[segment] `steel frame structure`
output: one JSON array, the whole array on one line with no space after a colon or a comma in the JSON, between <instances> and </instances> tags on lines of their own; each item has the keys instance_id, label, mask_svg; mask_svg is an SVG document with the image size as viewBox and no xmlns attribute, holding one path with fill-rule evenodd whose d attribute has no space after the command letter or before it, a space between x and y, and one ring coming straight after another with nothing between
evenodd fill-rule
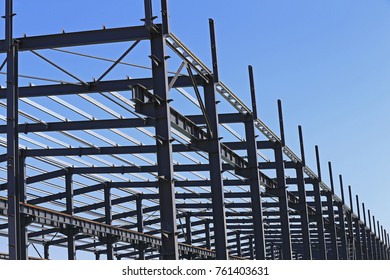
<instances>
[{"instance_id":1,"label":"steel frame structure","mask_svg":"<svg viewBox=\"0 0 390 280\"><path fill-rule=\"evenodd\" d=\"M0 158L3 183L0 187L0 234L8 243L9 252L2 254L1 258L28 259L37 243L44 249L41 258L49 259L53 248L66 248L68 259L76 259L76 252L83 251L97 258L104 255L108 259L382 259L389 259L389 235L368 211L368 221L364 204L361 218L359 199L356 195L356 213L353 208L352 194L349 186L350 207L346 205L342 178L340 174L341 199L336 195L331 163L329 167L331 181L329 187L322 181L319 151L316 146L317 174L306 165L302 130L299 126L301 158L286 146L281 102L278 100L280 138L258 118L253 68L249 67L249 90L252 102L250 110L219 78L214 22L210 19L210 35L212 59L211 70L170 31L167 0L161 0L162 14L161 23L155 23L151 0L144 0L145 13L144 24L137 26L17 38L13 38L13 0L5 0L6 39L0 41L0 53L7 56L0 68L6 67L6 88L0 89L1 106L6 110L6 116L1 115L0 133L7 136L0 141L3 152ZM110 60L73 52L71 47L107 44L129 41L131 46L97 79L86 82L42 55L38 50L51 50L93 59ZM46 79L39 85L19 86L19 78L31 78L18 74L19 53L32 53L77 82L68 82ZM140 78L106 79L114 68L124 64L123 59L141 42L149 42L150 76ZM174 91L180 93L189 104L174 108L171 96ZM176 72L168 72L168 64L174 58L180 66ZM184 106L193 106L198 113L189 115ZM240 125L243 136L233 128ZM263 155L267 151L272 155L270 159ZM227 113L222 113L222 108L229 108ZM132 136L142 134L140 140ZM81 100L89 106L79 105Z\"/></svg>"}]
</instances>

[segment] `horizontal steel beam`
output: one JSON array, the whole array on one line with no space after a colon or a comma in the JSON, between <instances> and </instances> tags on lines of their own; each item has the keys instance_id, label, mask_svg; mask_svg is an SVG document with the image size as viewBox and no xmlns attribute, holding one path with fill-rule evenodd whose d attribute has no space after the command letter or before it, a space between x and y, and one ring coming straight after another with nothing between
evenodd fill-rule
<instances>
[{"instance_id":1,"label":"horizontal steel beam","mask_svg":"<svg viewBox=\"0 0 390 280\"><path fill-rule=\"evenodd\" d=\"M74 32L46 35L16 38L15 40L19 42L19 50L22 51L57 48L77 46L85 45L100 44L141 40L149 39L151 36L150 30L146 26L142 25L143 26L135 26L129 27L94 30L90 31ZM7 52L5 40L0 40L0 52L3 53Z\"/></svg>"},{"instance_id":2,"label":"horizontal steel beam","mask_svg":"<svg viewBox=\"0 0 390 280\"><path fill-rule=\"evenodd\" d=\"M79 229L80 233L92 236L115 236L119 242L120 241L132 244L142 242L150 244L150 246L148 247L161 248L162 245L161 238L149 235L104 224L58 212L28 204L20 203L20 212L29 216L34 217L34 223L41 224L57 228L62 228L69 226ZM210 250L179 243L178 246L180 251L211 257L215 257L215 252ZM0 198L0 209L6 210L8 206L7 200L4 198Z\"/></svg>"},{"instance_id":3,"label":"horizontal steel beam","mask_svg":"<svg viewBox=\"0 0 390 280\"><path fill-rule=\"evenodd\" d=\"M128 91L132 89L132 87L140 85L148 89L153 89L153 78L135 78L133 79L114 80L95 82L93 81L86 84L65 84L45 85L21 87L19 89L19 94L20 98L26 98L46 96L55 96L75 94L83 94L101 92L113 92ZM188 76L179 76L175 82L174 87L188 87L192 86L192 82ZM6 89L0 89L0 99L6 99ZM202 82L198 76L193 77L200 83ZM174 77L169 77L170 82Z\"/></svg>"},{"instance_id":4,"label":"horizontal steel beam","mask_svg":"<svg viewBox=\"0 0 390 280\"><path fill-rule=\"evenodd\" d=\"M130 118L132 119L120 119L98 120L76 121L61 122L43 123L27 123L19 125L19 133L24 133L26 134L34 132L64 131L85 130L107 129L122 128L147 127L154 125L154 120L150 119ZM0 134L6 133L6 125L0 125Z\"/></svg>"}]
</instances>

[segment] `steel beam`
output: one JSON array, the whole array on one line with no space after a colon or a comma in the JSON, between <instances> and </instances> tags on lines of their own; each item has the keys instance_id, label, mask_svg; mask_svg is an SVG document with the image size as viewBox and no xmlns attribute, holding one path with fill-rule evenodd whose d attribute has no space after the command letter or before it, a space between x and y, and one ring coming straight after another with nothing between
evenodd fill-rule
<instances>
[{"instance_id":1,"label":"steel beam","mask_svg":"<svg viewBox=\"0 0 390 280\"><path fill-rule=\"evenodd\" d=\"M64 131L85 130L109 129L120 128L148 127L153 126L154 121L150 119L131 118L133 119L124 119L102 120L75 121L64 122L42 123L27 123L19 125L19 132L26 134L34 132ZM0 133L6 133L6 126L0 126Z\"/></svg>"},{"instance_id":2,"label":"steel beam","mask_svg":"<svg viewBox=\"0 0 390 280\"><path fill-rule=\"evenodd\" d=\"M129 91L134 87L140 85L147 89L153 89L153 78L128 78L130 79L117 80L101 81L97 84L94 80L85 84L65 84L43 85L20 87L19 90L19 94L20 98L27 98L47 96L58 96L74 94L84 94L100 92L116 92ZM186 76L179 76L175 82L174 87L188 87L192 86L192 82L190 78ZM193 77L199 85L203 85L203 80L197 75ZM6 89L0 89L0 99L6 98ZM168 77L168 81L172 81L173 76Z\"/></svg>"},{"instance_id":3,"label":"steel beam","mask_svg":"<svg viewBox=\"0 0 390 280\"><path fill-rule=\"evenodd\" d=\"M20 42L20 51L59 48L84 45L101 44L120 42L143 40L149 39L151 35L148 29L144 26L132 26L134 27L117 28L96 30L79 32L73 32L38 36L34 36L18 38L16 40ZM0 40L0 53L5 53L8 49L7 40Z\"/></svg>"},{"instance_id":4,"label":"steel beam","mask_svg":"<svg viewBox=\"0 0 390 280\"><path fill-rule=\"evenodd\" d=\"M117 227L112 226L78 217L36 206L28 204L20 204L20 210L23 214L36 217L35 223L46 225L50 227L63 228L68 225L80 229L80 234L84 234L97 237L110 235L111 236L117 236L119 241L127 243L142 242L149 243L156 248L161 248L162 244L161 238ZM215 252L209 250L180 243L177 244L180 251L189 252L200 255L208 256L215 259ZM2 213L6 215L8 214L8 203L7 199L0 197L0 207L3 211Z\"/></svg>"}]
</instances>

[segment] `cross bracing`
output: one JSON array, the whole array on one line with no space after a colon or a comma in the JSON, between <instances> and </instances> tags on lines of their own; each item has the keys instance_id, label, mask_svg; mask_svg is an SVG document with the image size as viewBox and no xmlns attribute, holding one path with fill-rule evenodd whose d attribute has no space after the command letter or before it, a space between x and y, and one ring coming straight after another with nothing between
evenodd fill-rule
<instances>
[{"instance_id":1,"label":"cross bracing","mask_svg":"<svg viewBox=\"0 0 390 280\"><path fill-rule=\"evenodd\" d=\"M2 73L6 76L6 87L0 89L1 121L0 129L1 137L0 233L9 250L1 258L28 259L36 251L42 259L56 258L60 253L55 248L65 248L67 259L75 259L79 253L98 258L103 256L110 259L389 259L389 235L368 211L367 220L365 207L352 209L352 195L349 187L350 208L345 200L342 179L340 175L341 199L335 193L332 175L330 188L322 180L318 147L316 147L317 173L306 165L302 133L300 128L301 157L297 156L285 143L282 104L278 102L280 130L279 137L257 117L254 72L249 66L249 87L252 103L251 109L219 79L216 41L213 21L209 20L212 60L210 68L170 31L167 2L163 0L161 23L154 19L150 1L146 0L144 24L128 27L13 38L13 12L11 0L6 0L6 37L0 43ZM76 46L105 46L119 43L125 49L114 59L98 56L77 50ZM19 74L19 62L29 56L50 70L50 77L39 76L39 71ZM103 63L104 69L97 78L90 79L75 74L79 65ZM143 57L148 66L127 62L126 58L135 52ZM65 58L71 60L74 67L65 67L55 61Z\"/></svg>"}]
</instances>

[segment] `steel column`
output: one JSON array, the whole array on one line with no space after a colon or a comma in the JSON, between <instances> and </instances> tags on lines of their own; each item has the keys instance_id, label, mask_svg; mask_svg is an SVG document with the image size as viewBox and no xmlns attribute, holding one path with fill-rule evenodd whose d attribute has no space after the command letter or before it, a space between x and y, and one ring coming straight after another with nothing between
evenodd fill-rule
<instances>
[{"instance_id":1,"label":"steel column","mask_svg":"<svg viewBox=\"0 0 390 280\"><path fill-rule=\"evenodd\" d=\"M137 221L137 231L141 233L145 232L144 231L143 210L142 199L142 195L138 195L136 201ZM145 256L144 243L142 242L141 241L138 245L138 255L139 253L138 259L141 260L145 260Z\"/></svg>"},{"instance_id":2,"label":"steel column","mask_svg":"<svg viewBox=\"0 0 390 280\"><path fill-rule=\"evenodd\" d=\"M173 180L174 176L171 138L171 130L169 95L166 57L166 38L159 29L158 34L153 34L153 30L151 29L152 36L151 41L151 53L153 80L153 93L160 102L155 102L155 127L157 151L158 177L161 225L162 247L162 259L169 260L173 260L178 259L178 249L176 233L177 228L176 223L175 190L175 186ZM152 14L151 8L145 11L146 17Z\"/></svg>"},{"instance_id":3,"label":"steel column","mask_svg":"<svg viewBox=\"0 0 390 280\"><path fill-rule=\"evenodd\" d=\"M317 166L318 178L313 180L313 187L315 204L316 214L316 220L318 236L318 242L319 258L325 260L327 259L327 255L326 253L327 251L325 239L324 224L322 206L321 192L320 187L320 183L322 180L320 163L319 152L318 146L315 146L315 150Z\"/></svg>"},{"instance_id":4,"label":"steel column","mask_svg":"<svg viewBox=\"0 0 390 280\"><path fill-rule=\"evenodd\" d=\"M216 53L216 46L214 25L212 20L210 19L209 23L210 27L210 34L214 71L213 76L209 78L212 82L204 87L204 92L205 108L208 115L212 132L212 138L208 140L209 146L209 158L210 170L211 188L213 213L214 235L215 247L216 255L218 260L228 260L227 243L226 222L224 200L224 191L222 173L221 144L220 144L218 124L219 124L217 108L216 92L215 85L218 81L218 73Z\"/></svg>"},{"instance_id":5,"label":"steel column","mask_svg":"<svg viewBox=\"0 0 390 280\"><path fill-rule=\"evenodd\" d=\"M254 122L257 118L256 101L254 79L252 66L248 67L249 72L250 86L253 114L248 113L245 117L245 131L248 162L248 168L250 172L250 186L253 224L254 232L255 250L256 260L264 260L266 255L265 248L265 243L263 219L263 214L262 203L260 195L260 182L258 165L257 148L255 131Z\"/></svg>"},{"instance_id":6,"label":"steel column","mask_svg":"<svg viewBox=\"0 0 390 280\"><path fill-rule=\"evenodd\" d=\"M357 225L356 230L358 241L359 246L360 250L360 259L364 259L363 260L367 259L366 239L365 234L365 225L363 222L361 225L360 220L361 222L360 207L359 198L357 194L356 197L356 205L358 218L356 220Z\"/></svg>"},{"instance_id":7,"label":"steel column","mask_svg":"<svg viewBox=\"0 0 390 280\"><path fill-rule=\"evenodd\" d=\"M289 211L287 195L287 189L285 171L284 161L283 156L283 148L285 144L284 137L284 132L283 117L281 100L278 100L278 105L279 121L281 138L281 142L275 143L274 151L276 167L276 176L278 195L281 225L282 241L282 247L283 259L288 260L292 260L292 250L290 230L289 217Z\"/></svg>"},{"instance_id":8,"label":"steel column","mask_svg":"<svg viewBox=\"0 0 390 280\"><path fill-rule=\"evenodd\" d=\"M370 237L371 242L372 254L373 258L371 259L376 260L378 260L377 248L376 243L376 239L375 226L373 230L371 220L371 214L369 209L368 211L368 215L369 223L370 233L371 239ZM375 225L375 221L374 224Z\"/></svg>"},{"instance_id":9,"label":"steel column","mask_svg":"<svg viewBox=\"0 0 390 280\"><path fill-rule=\"evenodd\" d=\"M185 226L186 230L185 235L186 243L190 245L192 244L192 236L191 219L191 215L190 213L186 213L185 216Z\"/></svg>"},{"instance_id":10,"label":"steel column","mask_svg":"<svg viewBox=\"0 0 390 280\"><path fill-rule=\"evenodd\" d=\"M328 257L328 259L338 260L339 258L338 248L337 241L337 230L335 220L334 205L333 203L334 189L333 174L331 162L328 162L329 173L331 188L331 192L327 191L326 193L327 203L328 216L329 224L330 230L329 228L330 238L331 248L330 253Z\"/></svg>"},{"instance_id":11,"label":"steel column","mask_svg":"<svg viewBox=\"0 0 390 280\"><path fill-rule=\"evenodd\" d=\"M65 175L65 181L66 203L66 213L70 215L74 215L74 202L73 183L71 169L67 169L67 171ZM75 258L76 251L75 244L74 232L74 228L68 225L66 234L67 236L67 240L68 260L74 260Z\"/></svg>"},{"instance_id":12,"label":"steel column","mask_svg":"<svg viewBox=\"0 0 390 280\"><path fill-rule=\"evenodd\" d=\"M307 260L311 260L312 258L311 242L310 237L309 221L307 207L306 191L304 178L304 174L303 169L306 164L305 159L305 155L303 135L301 126L298 126L299 138L301 155L302 163L298 162L295 167L297 180L298 195L300 204L300 216L302 235L303 255L303 259Z\"/></svg>"},{"instance_id":13,"label":"steel column","mask_svg":"<svg viewBox=\"0 0 390 280\"><path fill-rule=\"evenodd\" d=\"M236 234L236 242L237 256L241 257L242 256L241 241L241 236L240 231L237 231Z\"/></svg>"},{"instance_id":14,"label":"steel column","mask_svg":"<svg viewBox=\"0 0 390 280\"><path fill-rule=\"evenodd\" d=\"M211 245L210 232L210 221L211 220L207 219L205 221L205 246L207 249L211 249Z\"/></svg>"},{"instance_id":15,"label":"steel column","mask_svg":"<svg viewBox=\"0 0 390 280\"><path fill-rule=\"evenodd\" d=\"M104 200L105 208L104 206L105 212L105 224L110 225L111 225L112 221L112 209L111 192L111 188L105 186L104 191ZM113 260L114 258L114 252L113 247L112 236L109 235L105 237L106 247L107 260Z\"/></svg>"},{"instance_id":16,"label":"steel column","mask_svg":"<svg viewBox=\"0 0 390 280\"><path fill-rule=\"evenodd\" d=\"M20 229L19 244L20 244L19 248L20 252L20 259L25 260L29 259L28 258L28 240L27 231L28 221L29 217L27 217L24 215L19 213L20 217L20 226L19 224ZM19 196L19 202L24 203L26 202L26 166L25 161L26 159L23 151L20 151L19 160Z\"/></svg>"},{"instance_id":17,"label":"steel column","mask_svg":"<svg viewBox=\"0 0 390 280\"><path fill-rule=\"evenodd\" d=\"M18 43L13 38L13 0L5 0L5 42L7 54L7 126L7 186L8 208L7 217L8 215L8 235L9 259L14 260L21 259L19 247L19 243L21 232L19 225L20 216L19 205L19 184L18 180L19 164L18 156L19 154L18 117L18 101L19 97L18 88Z\"/></svg>"},{"instance_id":18,"label":"steel column","mask_svg":"<svg viewBox=\"0 0 390 280\"><path fill-rule=\"evenodd\" d=\"M366 204L362 203L363 216L364 220L364 231L366 238L366 246L367 256L367 260L373 260L373 255L371 237L371 232L370 228L368 228L367 220L366 219L366 214L365 205Z\"/></svg>"},{"instance_id":19,"label":"steel column","mask_svg":"<svg viewBox=\"0 0 390 280\"><path fill-rule=\"evenodd\" d=\"M347 243L346 232L345 223L344 206L345 202L344 197L344 192L342 175L339 175L340 187L341 194L342 198L342 202L337 203L338 211L338 217L340 230L341 246L340 255L340 259L346 260L348 259L347 250Z\"/></svg>"},{"instance_id":20,"label":"steel column","mask_svg":"<svg viewBox=\"0 0 390 280\"><path fill-rule=\"evenodd\" d=\"M254 258L253 237L253 236L251 235L248 240L250 241L248 241L249 243L249 258L252 260L256 259Z\"/></svg>"}]
</instances>

